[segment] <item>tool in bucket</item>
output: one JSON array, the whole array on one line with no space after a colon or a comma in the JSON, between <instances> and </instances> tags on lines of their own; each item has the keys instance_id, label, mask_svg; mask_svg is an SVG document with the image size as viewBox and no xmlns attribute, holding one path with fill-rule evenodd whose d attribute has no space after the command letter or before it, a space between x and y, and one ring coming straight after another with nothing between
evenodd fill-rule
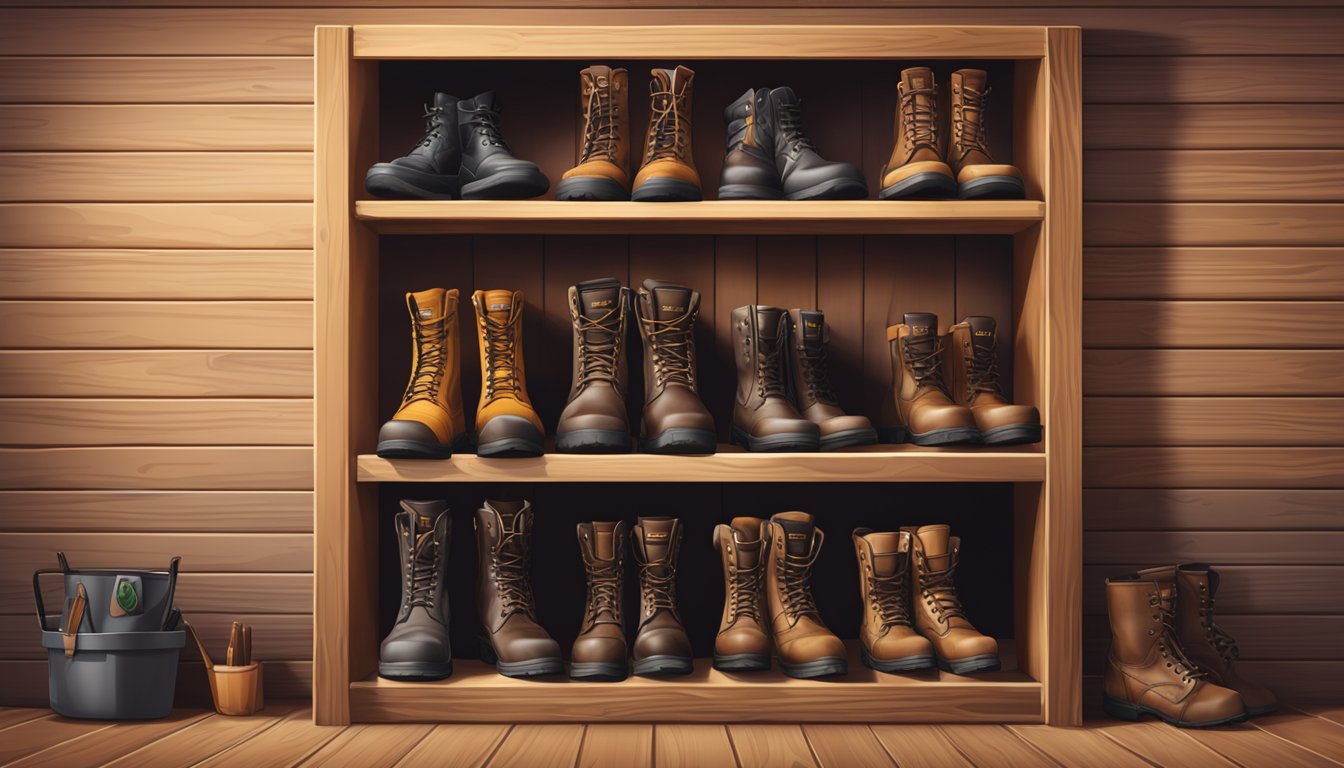
<instances>
[{"instance_id":1,"label":"tool in bucket","mask_svg":"<svg viewBox=\"0 0 1344 768\"><path fill-rule=\"evenodd\" d=\"M196 643L205 666L216 711L223 715L251 715L264 707L262 662L252 660L252 628L235 621L231 628L230 639L226 654L226 664L216 664L189 621L183 620L182 624Z\"/></svg>"}]
</instances>

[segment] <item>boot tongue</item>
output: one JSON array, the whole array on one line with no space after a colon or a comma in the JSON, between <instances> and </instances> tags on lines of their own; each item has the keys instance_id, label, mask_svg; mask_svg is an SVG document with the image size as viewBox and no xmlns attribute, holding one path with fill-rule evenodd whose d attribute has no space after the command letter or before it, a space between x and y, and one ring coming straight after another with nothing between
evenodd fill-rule
<instances>
[{"instance_id":1,"label":"boot tongue","mask_svg":"<svg viewBox=\"0 0 1344 768\"><path fill-rule=\"evenodd\" d=\"M948 566L950 558L948 557L950 533L950 527L946 525L927 525L916 529L915 536L920 540L928 568L935 571L945 570Z\"/></svg>"},{"instance_id":2,"label":"boot tongue","mask_svg":"<svg viewBox=\"0 0 1344 768\"><path fill-rule=\"evenodd\" d=\"M503 531L510 531L515 530L515 521L524 518L521 522L526 523L526 513L530 506L527 501L500 501L488 500L484 503L497 513L501 521Z\"/></svg>"},{"instance_id":3,"label":"boot tongue","mask_svg":"<svg viewBox=\"0 0 1344 768\"><path fill-rule=\"evenodd\" d=\"M792 88L786 86L773 89L770 93L772 98L776 103L794 105L798 104L799 100Z\"/></svg>"},{"instance_id":4,"label":"boot tongue","mask_svg":"<svg viewBox=\"0 0 1344 768\"><path fill-rule=\"evenodd\" d=\"M931 89L935 86L934 76L932 70L926 67L907 68L901 72L901 81L906 92ZM932 100L929 96L923 95L915 97L921 105L930 104Z\"/></svg>"},{"instance_id":5,"label":"boot tongue","mask_svg":"<svg viewBox=\"0 0 1344 768\"><path fill-rule=\"evenodd\" d=\"M761 550L761 519L749 517L738 517L731 520L730 527L734 535L738 565L743 567L752 568L758 563Z\"/></svg>"},{"instance_id":6,"label":"boot tongue","mask_svg":"<svg viewBox=\"0 0 1344 768\"><path fill-rule=\"evenodd\" d=\"M521 301L522 296L512 291L500 289L481 292L481 305L487 316L501 323L508 321L512 315L515 301Z\"/></svg>"},{"instance_id":7,"label":"boot tongue","mask_svg":"<svg viewBox=\"0 0 1344 768\"><path fill-rule=\"evenodd\" d=\"M962 82L962 87L971 89L979 93L984 93L987 78L986 71L977 69L963 69L956 71L955 75L959 76Z\"/></svg>"},{"instance_id":8,"label":"boot tongue","mask_svg":"<svg viewBox=\"0 0 1344 768\"><path fill-rule=\"evenodd\" d=\"M613 71L609 66L601 65L594 65L584 69L580 73L581 79L586 85L590 85L598 88L604 88L610 86Z\"/></svg>"},{"instance_id":9,"label":"boot tongue","mask_svg":"<svg viewBox=\"0 0 1344 768\"><path fill-rule=\"evenodd\" d=\"M783 309L772 307L757 306L756 311L759 337L772 347L779 341L780 334L781 318L784 313Z\"/></svg>"},{"instance_id":10,"label":"boot tongue","mask_svg":"<svg viewBox=\"0 0 1344 768\"><path fill-rule=\"evenodd\" d=\"M965 321L969 327L972 347L978 352L985 352L992 349L996 330L996 321L992 318L984 316L968 316Z\"/></svg>"},{"instance_id":11,"label":"boot tongue","mask_svg":"<svg viewBox=\"0 0 1344 768\"><path fill-rule=\"evenodd\" d=\"M821 346L825 326L824 315L823 311L807 310L798 310L798 317L799 335L805 346L813 349Z\"/></svg>"},{"instance_id":12,"label":"boot tongue","mask_svg":"<svg viewBox=\"0 0 1344 768\"><path fill-rule=\"evenodd\" d=\"M407 305L414 321L420 325L432 325L440 322L444 319L446 312L446 300L447 292L440 288L432 288L426 290L407 294Z\"/></svg>"},{"instance_id":13,"label":"boot tongue","mask_svg":"<svg viewBox=\"0 0 1344 768\"><path fill-rule=\"evenodd\" d=\"M621 296L621 283L613 278L603 278L579 283L575 287L580 315L593 322L606 320L614 325L615 318L619 315Z\"/></svg>"},{"instance_id":14,"label":"boot tongue","mask_svg":"<svg viewBox=\"0 0 1344 768\"><path fill-rule=\"evenodd\" d=\"M433 530L440 515L447 510L447 502L438 500L421 501L411 500L402 500L399 505L411 515L414 522L414 531L416 535Z\"/></svg>"},{"instance_id":15,"label":"boot tongue","mask_svg":"<svg viewBox=\"0 0 1344 768\"><path fill-rule=\"evenodd\" d=\"M642 543L646 561L651 563L662 561L668 558L675 541L674 535L677 522L675 518L647 518L641 517L638 521Z\"/></svg>"},{"instance_id":16,"label":"boot tongue","mask_svg":"<svg viewBox=\"0 0 1344 768\"><path fill-rule=\"evenodd\" d=\"M803 512L785 512L772 516L771 521L780 525L785 534L785 550L789 555L802 556L808 555L811 549L814 528L811 515Z\"/></svg>"},{"instance_id":17,"label":"boot tongue","mask_svg":"<svg viewBox=\"0 0 1344 768\"><path fill-rule=\"evenodd\" d=\"M591 524L594 545L593 550L595 557L602 560L615 560L616 532L619 523L598 521Z\"/></svg>"},{"instance_id":18,"label":"boot tongue","mask_svg":"<svg viewBox=\"0 0 1344 768\"><path fill-rule=\"evenodd\" d=\"M890 577L897 573L902 547L902 537L900 533L892 532L876 532L867 534L863 537L870 547L875 575L882 577Z\"/></svg>"},{"instance_id":19,"label":"boot tongue","mask_svg":"<svg viewBox=\"0 0 1344 768\"><path fill-rule=\"evenodd\" d=\"M459 101L457 97L444 93L435 93L433 100L434 107L449 110L454 109Z\"/></svg>"},{"instance_id":20,"label":"boot tongue","mask_svg":"<svg viewBox=\"0 0 1344 768\"><path fill-rule=\"evenodd\" d=\"M496 111L498 108L494 91L488 91L474 97L466 102L467 106L492 111Z\"/></svg>"},{"instance_id":21,"label":"boot tongue","mask_svg":"<svg viewBox=\"0 0 1344 768\"><path fill-rule=\"evenodd\" d=\"M664 321L674 321L686 316L692 307L694 291L686 286L649 279L644 282L643 286L649 293L649 298L653 319Z\"/></svg>"}]
</instances>

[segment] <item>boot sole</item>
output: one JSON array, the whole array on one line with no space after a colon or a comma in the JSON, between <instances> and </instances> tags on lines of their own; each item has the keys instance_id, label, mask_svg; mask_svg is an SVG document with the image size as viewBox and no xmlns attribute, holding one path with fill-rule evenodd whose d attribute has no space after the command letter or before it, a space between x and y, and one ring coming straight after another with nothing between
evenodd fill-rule
<instances>
[{"instance_id":1,"label":"boot sole","mask_svg":"<svg viewBox=\"0 0 1344 768\"><path fill-rule=\"evenodd\" d=\"M614 682L626 679L629 673L627 665L622 663L607 663L601 662L579 663L571 663L569 675L571 679L599 682Z\"/></svg>"},{"instance_id":2,"label":"boot sole","mask_svg":"<svg viewBox=\"0 0 1344 768\"><path fill-rule=\"evenodd\" d=\"M946 659L940 656L936 656L936 662L939 669L960 675L997 671L1001 669L1001 663L997 654L986 654L959 659Z\"/></svg>"},{"instance_id":3,"label":"boot sole","mask_svg":"<svg viewBox=\"0 0 1344 768\"><path fill-rule=\"evenodd\" d=\"M771 659L769 655L748 653L721 655L716 653L713 657L713 669L729 672L768 671L771 667Z\"/></svg>"},{"instance_id":4,"label":"boot sole","mask_svg":"<svg viewBox=\"0 0 1344 768\"><path fill-rule=\"evenodd\" d=\"M630 192L618 182L607 177L576 177L562 180L556 186L555 199L563 201L625 201L630 199Z\"/></svg>"},{"instance_id":5,"label":"boot sole","mask_svg":"<svg viewBox=\"0 0 1344 768\"><path fill-rule=\"evenodd\" d=\"M1005 445L1039 443L1042 438L1042 427L1038 425L1023 424L1021 425L1005 425L989 430L981 431L983 442L987 445Z\"/></svg>"},{"instance_id":6,"label":"boot sole","mask_svg":"<svg viewBox=\"0 0 1344 768\"><path fill-rule=\"evenodd\" d=\"M772 187L742 184L721 185L717 194L717 199L722 200L778 200L783 198L782 190Z\"/></svg>"},{"instance_id":7,"label":"boot sole","mask_svg":"<svg viewBox=\"0 0 1344 768\"><path fill-rule=\"evenodd\" d=\"M1168 716L1148 707L1134 704L1103 694L1103 711L1113 718L1135 722L1139 721L1143 714L1149 714L1164 722L1178 727L1191 728L1204 728L1213 727L1245 721L1249 715L1245 712L1228 718L1210 721L1183 721Z\"/></svg>"},{"instance_id":8,"label":"boot sole","mask_svg":"<svg viewBox=\"0 0 1344 768\"><path fill-rule=\"evenodd\" d=\"M1246 713L1248 717L1258 717L1271 714L1277 711L1279 707L1277 703L1275 704L1257 708L1247 708Z\"/></svg>"},{"instance_id":9,"label":"boot sole","mask_svg":"<svg viewBox=\"0 0 1344 768\"><path fill-rule=\"evenodd\" d=\"M430 444L412 440L397 439L378 442L376 449L376 455L382 458L395 459L435 459L440 460L452 458L453 452L453 445Z\"/></svg>"},{"instance_id":10,"label":"boot sole","mask_svg":"<svg viewBox=\"0 0 1344 768\"><path fill-rule=\"evenodd\" d=\"M646 181L633 191L630 198L632 201L655 202L702 201L702 194L700 188L694 184L677 179L663 178L654 178Z\"/></svg>"},{"instance_id":11,"label":"boot sole","mask_svg":"<svg viewBox=\"0 0 1344 768\"><path fill-rule=\"evenodd\" d=\"M633 673L638 676L653 676L690 674L693 670L692 658L667 655L658 655L643 659L635 660L633 666Z\"/></svg>"},{"instance_id":12,"label":"boot sole","mask_svg":"<svg viewBox=\"0 0 1344 768\"><path fill-rule=\"evenodd\" d=\"M497 200L524 199L538 197L545 194L549 188L549 180L539 171L514 171L494 174L463 184L461 188L461 196L463 200L493 199ZM470 176L469 172L463 176Z\"/></svg>"},{"instance_id":13,"label":"boot sole","mask_svg":"<svg viewBox=\"0 0 1344 768\"><path fill-rule=\"evenodd\" d=\"M955 198L958 194L958 186L955 179L945 174L934 172L926 172L913 175L881 190L879 200L915 198Z\"/></svg>"},{"instance_id":14,"label":"boot sole","mask_svg":"<svg viewBox=\"0 0 1344 768\"><path fill-rule=\"evenodd\" d=\"M862 649L862 659L865 666L880 672L889 673L915 671L933 668L936 664L934 657L930 655L905 657L897 659L879 660L871 656L867 650Z\"/></svg>"},{"instance_id":15,"label":"boot sole","mask_svg":"<svg viewBox=\"0 0 1344 768\"><path fill-rule=\"evenodd\" d=\"M735 426L731 430L732 439L734 443L745 446L751 452L815 452L821 450L821 441L817 435L788 434L781 434L762 437L754 437Z\"/></svg>"},{"instance_id":16,"label":"boot sole","mask_svg":"<svg viewBox=\"0 0 1344 768\"><path fill-rule=\"evenodd\" d=\"M380 197L422 199L454 199L459 191L459 178L455 175L433 174L387 164L377 164L371 168L366 175L365 187L368 192Z\"/></svg>"},{"instance_id":17,"label":"boot sole","mask_svg":"<svg viewBox=\"0 0 1344 768\"><path fill-rule=\"evenodd\" d=\"M562 453L596 454L629 453L631 449L631 439L628 432L613 430L584 429L565 432L556 432L555 449Z\"/></svg>"},{"instance_id":18,"label":"boot sole","mask_svg":"<svg viewBox=\"0 0 1344 768\"><path fill-rule=\"evenodd\" d=\"M506 662L499 659L490 642L483 638L478 639L479 655L482 662L493 665L501 676L516 678L522 678L552 675L561 675L564 671L562 660L558 657L547 657L511 662Z\"/></svg>"},{"instance_id":19,"label":"boot sole","mask_svg":"<svg viewBox=\"0 0 1344 768\"><path fill-rule=\"evenodd\" d=\"M483 457L508 458L535 457L544 454L544 445L542 436L530 421L519 416L503 415L490 419L482 433L488 430L495 433L504 432L504 436L485 441L480 441L477 448L477 455Z\"/></svg>"},{"instance_id":20,"label":"boot sole","mask_svg":"<svg viewBox=\"0 0 1344 768\"><path fill-rule=\"evenodd\" d=\"M824 657L813 661L791 664L780 659L779 664L781 671L788 677L799 679L809 679L821 677L847 674L848 670L847 660L840 657Z\"/></svg>"},{"instance_id":21,"label":"boot sole","mask_svg":"<svg viewBox=\"0 0 1344 768\"><path fill-rule=\"evenodd\" d=\"M876 444L878 440L878 432L874 429L858 429L834 433L820 438L820 450L827 451L856 446Z\"/></svg>"},{"instance_id":22,"label":"boot sole","mask_svg":"<svg viewBox=\"0 0 1344 768\"><path fill-rule=\"evenodd\" d=\"M445 663L433 662L380 662L378 669L379 676L387 679L400 680L438 680L450 677L453 672L453 666L451 660Z\"/></svg>"},{"instance_id":23,"label":"boot sole","mask_svg":"<svg viewBox=\"0 0 1344 768\"><path fill-rule=\"evenodd\" d=\"M981 434L978 429L970 428L950 428L946 429L932 430L925 433L914 433L902 428L896 432L897 436L893 442L900 443L908 442L922 446L932 446L954 444L978 444L982 442Z\"/></svg>"},{"instance_id":24,"label":"boot sole","mask_svg":"<svg viewBox=\"0 0 1344 768\"><path fill-rule=\"evenodd\" d=\"M962 199L1025 199L1025 186L1022 179L1010 176L988 176L969 181L959 186L957 196Z\"/></svg>"},{"instance_id":25,"label":"boot sole","mask_svg":"<svg viewBox=\"0 0 1344 768\"><path fill-rule=\"evenodd\" d=\"M659 454L714 454L717 446L717 437L713 431L684 428L670 428L650 438L640 438L640 452Z\"/></svg>"},{"instance_id":26,"label":"boot sole","mask_svg":"<svg viewBox=\"0 0 1344 768\"><path fill-rule=\"evenodd\" d=\"M868 196L868 188L863 181L850 178L839 178L830 180L799 190L785 194L785 199L797 201L802 200L850 200L863 199Z\"/></svg>"}]
</instances>

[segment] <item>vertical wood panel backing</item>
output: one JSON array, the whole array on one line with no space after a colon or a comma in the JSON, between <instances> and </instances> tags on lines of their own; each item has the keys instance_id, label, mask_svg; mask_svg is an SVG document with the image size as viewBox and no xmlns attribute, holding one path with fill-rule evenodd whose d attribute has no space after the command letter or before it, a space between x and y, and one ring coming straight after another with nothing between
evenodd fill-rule
<instances>
[{"instance_id":1,"label":"vertical wood panel backing","mask_svg":"<svg viewBox=\"0 0 1344 768\"><path fill-rule=\"evenodd\" d=\"M817 238L817 307L824 312L829 335L828 356L830 381L841 406L851 413L863 412L863 351L864 339L870 334L877 334L875 329L864 331L864 272L863 239L857 236Z\"/></svg>"}]
</instances>

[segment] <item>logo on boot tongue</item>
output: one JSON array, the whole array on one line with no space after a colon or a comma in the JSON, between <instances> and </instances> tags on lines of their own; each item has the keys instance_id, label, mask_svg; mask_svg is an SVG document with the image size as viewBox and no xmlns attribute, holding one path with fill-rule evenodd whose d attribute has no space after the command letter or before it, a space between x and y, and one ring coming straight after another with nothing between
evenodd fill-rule
<instances>
[{"instance_id":1,"label":"logo on boot tongue","mask_svg":"<svg viewBox=\"0 0 1344 768\"><path fill-rule=\"evenodd\" d=\"M595 300L590 303L591 308L604 308L612 306L614 302L612 299L605 299L601 300Z\"/></svg>"},{"instance_id":2,"label":"logo on boot tongue","mask_svg":"<svg viewBox=\"0 0 1344 768\"><path fill-rule=\"evenodd\" d=\"M803 541L807 539L807 535L802 533L788 533L786 536L787 539L793 541Z\"/></svg>"},{"instance_id":3,"label":"logo on boot tongue","mask_svg":"<svg viewBox=\"0 0 1344 768\"><path fill-rule=\"evenodd\" d=\"M505 311L511 309L511 303L495 303L489 305L488 308L489 311Z\"/></svg>"},{"instance_id":4,"label":"logo on boot tongue","mask_svg":"<svg viewBox=\"0 0 1344 768\"><path fill-rule=\"evenodd\" d=\"M993 333L987 330L978 330L973 334L977 337L992 337Z\"/></svg>"},{"instance_id":5,"label":"logo on boot tongue","mask_svg":"<svg viewBox=\"0 0 1344 768\"><path fill-rule=\"evenodd\" d=\"M418 316L422 319L429 319L432 315L432 310L428 308L423 308L418 310Z\"/></svg>"},{"instance_id":6,"label":"logo on boot tongue","mask_svg":"<svg viewBox=\"0 0 1344 768\"><path fill-rule=\"evenodd\" d=\"M645 538L648 540L664 540L668 538L668 532L664 531L650 531L645 534Z\"/></svg>"},{"instance_id":7,"label":"logo on boot tongue","mask_svg":"<svg viewBox=\"0 0 1344 768\"><path fill-rule=\"evenodd\" d=\"M929 332L929 326L925 325L916 325L911 328L913 335L927 335Z\"/></svg>"},{"instance_id":8,"label":"logo on boot tongue","mask_svg":"<svg viewBox=\"0 0 1344 768\"><path fill-rule=\"evenodd\" d=\"M659 311L671 313L685 313L685 306L661 305Z\"/></svg>"}]
</instances>

